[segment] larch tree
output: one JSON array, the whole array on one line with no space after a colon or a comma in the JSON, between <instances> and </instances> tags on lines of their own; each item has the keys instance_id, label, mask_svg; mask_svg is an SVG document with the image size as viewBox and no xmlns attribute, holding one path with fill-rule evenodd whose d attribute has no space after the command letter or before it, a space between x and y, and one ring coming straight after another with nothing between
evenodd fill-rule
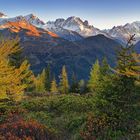
<instances>
[{"instance_id":1,"label":"larch tree","mask_svg":"<svg viewBox=\"0 0 140 140\"><path fill-rule=\"evenodd\" d=\"M51 90L50 88L51 93L54 93L52 94L57 93L58 93L57 83L56 82L55 77L54 77L51 83Z\"/></svg>"},{"instance_id":2,"label":"larch tree","mask_svg":"<svg viewBox=\"0 0 140 140\"><path fill-rule=\"evenodd\" d=\"M47 68L44 68L41 73L42 74L38 74L38 75L35 79L34 83L35 85L35 91L38 92L45 92L45 91L49 92L51 87L51 76L50 67L48 64Z\"/></svg>"},{"instance_id":3,"label":"larch tree","mask_svg":"<svg viewBox=\"0 0 140 140\"><path fill-rule=\"evenodd\" d=\"M35 91L38 92L45 92L46 90L45 83L46 85L46 71L44 68L41 73L42 74L38 74L37 77L36 77L34 82L35 86Z\"/></svg>"},{"instance_id":4,"label":"larch tree","mask_svg":"<svg viewBox=\"0 0 140 140\"><path fill-rule=\"evenodd\" d=\"M46 81L47 77L46 74L46 70L45 67L40 75L40 80L42 84L41 83L42 87L42 90L46 91Z\"/></svg>"},{"instance_id":5,"label":"larch tree","mask_svg":"<svg viewBox=\"0 0 140 140\"><path fill-rule=\"evenodd\" d=\"M13 100L18 100L24 92L27 87L28 89L28 84L32 79L31 77L32 73L29 68L30 66L28 62L26 60L19 65L20 66L11 65L11 58L10 56L20 51L20 48L18 44L19 40L18 38L14 39L10 38L8 39L4 39L0 41L0 93L2 98L2 94L5 98L7 97Z\"/></svg>"},{"instance_id":6,"label":"larch tree","mask_svg":"<svg viewBox=\"0 0 140 140\"><path fill-rule=\"evenodd\" d=\"M38 75L34 77L34 88L35 92L41 92L42 91L41 84L42 84L40 78L40 74L38 74Z\"/></svg>"},{"instance_id":7,"label":"larch tree","mask_svg":"<svg viewBox=\"0 0 140 140\"><path fill-rule=\"evenodd\" d=\"M68 78L66 70L66 68L67 67L63 66L61 75L60 76L60 85L59 89L60 87L60 92L63 94L67 94L69 91L69 87Z\"/></svg>"},{"instance_id":8,"label":"larch tree","mask_svg":"<svg viewBox=\"0 0 140 140\"><path fill-rule=\"evenodd\" d=\"M91 92L97 91L96 90L96 89L99 83L100 79L100 67L99 62L97 59L94 65L93 64L91 71L90 70L90 75L88 83L88 87Z\"/></svg>"}]
</instances>

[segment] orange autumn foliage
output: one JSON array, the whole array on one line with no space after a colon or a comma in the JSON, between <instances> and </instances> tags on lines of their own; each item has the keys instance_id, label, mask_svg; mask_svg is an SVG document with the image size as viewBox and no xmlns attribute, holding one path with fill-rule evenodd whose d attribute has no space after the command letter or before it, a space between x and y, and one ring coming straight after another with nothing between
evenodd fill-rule
<instances>
[{"instance_id":1,"label":"orange autumn foliage","mask_svg":"<svg viewBox=\"0 0 140 140\"><path fill-rule=\"evenodd\" d=\"M19 42L18 44L19 40L18 38L14 39L4 39L0 41L0 98L7 98L7 97L12 99L13 100L19 100L27 87L28 87L28 82L32 80L32 73L30 69L29 70L30 66L27 60L23 61L20 65L21 66L16 67L15 65L11 65L11 61L10 56L15 54L16 53L20 51Z\"/></svg>"}]
</instances>

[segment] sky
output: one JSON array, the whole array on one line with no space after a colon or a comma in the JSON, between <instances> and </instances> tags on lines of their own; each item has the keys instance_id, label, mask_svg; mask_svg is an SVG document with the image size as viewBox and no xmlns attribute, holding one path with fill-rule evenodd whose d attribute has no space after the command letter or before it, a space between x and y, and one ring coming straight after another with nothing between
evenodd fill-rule
<instances>
[{"instance_id":1,"label":"sky","mask_svg":"<svg viewBox=\"0 0 140 140\"><path fill-rule=\"evenodd\" d=\"M50 20L54 20L58 18L67 18L71 16L75 16L79 17L84 20L88 20L90 24L100 29L108 29L118 25L123 25L127 23L130 23L134 21L140 21L140 0L0 0L0 12L4 13L10 17L12 17L20 15L26 15L32 13L34 14L46 22Z\"/></svg>"}]
</instances>

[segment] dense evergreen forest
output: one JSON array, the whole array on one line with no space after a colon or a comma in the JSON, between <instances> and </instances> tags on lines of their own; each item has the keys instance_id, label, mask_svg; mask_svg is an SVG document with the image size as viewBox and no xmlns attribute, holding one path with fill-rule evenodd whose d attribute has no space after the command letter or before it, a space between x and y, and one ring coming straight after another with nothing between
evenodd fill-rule
<instances>
[{"instance_id":1,"label":"dense evergreen forest","mask_svg":"<svg viewBox=\"0 0 140 140\"><path fill-rule=\"evenodd\" d=\"M132 35L125 46L121 46L116 50L117 58L117 64L115 67L111 67L108 63L106 57L101 61L97 60L93 65L88 77L89 77L89 81L77 80L77 76L74 72L70 79L68 79L66 66L63 66L60 75L55 75L49 65L45 68L44 68L40 74L36 75L30 70L30 65L28 60L21 58L21 54L22 50L19 42L19 38L14 38L0 39L0 140L139 140L140 138L140 54L135 52L135 46L133 45L134 37ZM59 78L59 81L55 80Z\"/></svg>"}]
</instances>

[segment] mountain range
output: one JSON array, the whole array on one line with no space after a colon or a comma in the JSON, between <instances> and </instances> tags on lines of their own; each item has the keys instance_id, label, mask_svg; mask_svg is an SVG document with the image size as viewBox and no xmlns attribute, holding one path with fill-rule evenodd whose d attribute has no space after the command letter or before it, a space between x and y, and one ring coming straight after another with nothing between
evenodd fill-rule
<instances>
[{"instance_id":1,"label":"mountain range","mask_svg":"<svg viewBox=\"0 0 140 140\"><path fill-rule=\"evenodd\" d=\"M25 20L36 27L44 29L55 33L59 36L70 41L73 41L80 40L87 37L94 36L101 34L109 38L114 39L120 43L126 43L128 39L130 36L131 35L135 34L136 44L139 40L140 42L140 21L136 21L132 23L126 23L125 25L115 26L111 29L100 30L92 25L89 24L87 20L84 21L82 20L78 17L73 16L66 19L60 18L59 18L54 21L49 21L45 23L44 21L40 19L36 16L34 14L30 14L25 16L20 16L9 18L4 14L0 12L0 25L2 25L10 21L11 22L15 22Z\"/></svg>"},{"instance_id":2,"label":"mountain range","mask_svg":"<svg viewBox=\"0 0 140 140\"><path fill-rule=\"evenodd\" d=\"M79 79L86 79L92 65L95 61L97 59L101 60L103 57L107 57L108 61L109 61L110 65L114 66L116 61L116 56L115 52L117 48L121 44L126 44L127 40L131 34L135 34L136 38L136 49L140 54L140 22L134 22L130 24L128 23L123 26L112 27L114 28L106 30L101 30L89 24L87 20L83 21L78 17L70 17L66 19L59 18L55 21L51 21L45 22L41 20L35 15L31 14L25 16L9 17L2 13L0 13L0 33L4 36L12 36L14 37L18 35L20 38L21 46L23 50L22 56L28 58L31 64L31 68L35 73L39 73L43 68L50 64L53 72L58 76L63 65L66 65L67 71L70 76L74 71Z\"/></svg>"}]
</instances>

